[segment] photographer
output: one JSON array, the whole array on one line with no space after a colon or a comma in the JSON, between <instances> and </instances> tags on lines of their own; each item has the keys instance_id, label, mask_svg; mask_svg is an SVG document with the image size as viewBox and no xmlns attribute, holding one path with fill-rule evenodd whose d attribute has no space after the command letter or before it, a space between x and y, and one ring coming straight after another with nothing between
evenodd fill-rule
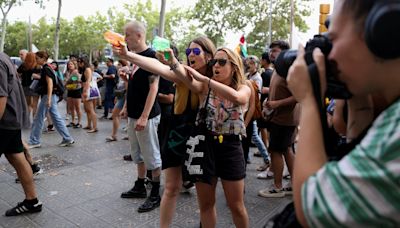
<instances>
[{"instance_id":1,"label":"photographer","mask_svg":"<svg viewBox=\"0 0 400 228\"><path fill-rule=\"evenodd\" d=\"M294 170L293 186L296 214L299 221L303 226L322 227L340 227L344 226L355 227L395 227L400 225L400 206L400 188L399 184L400 172L400 101L400 49L399 44L400 34L397 22L400 18L400 1L337 0L328 34L334 46L327 59L337 63L339 71L339 79L345 83L353 96L348 102L347 140L353 140L373 122L367 133L353 150L338 162L328 162L324 146L321 122L317 103L312 91L310 78L305 60L303 47L299 47L298 56L289 71L288 84L293 94L302 107L299 138ZM321 82L321 91L324 95L326 86L324 57L320 49L314 49L313 56L318 68ZM388 106L374 121L371 94L381 94Z\"/></svg>"}]
</instances>

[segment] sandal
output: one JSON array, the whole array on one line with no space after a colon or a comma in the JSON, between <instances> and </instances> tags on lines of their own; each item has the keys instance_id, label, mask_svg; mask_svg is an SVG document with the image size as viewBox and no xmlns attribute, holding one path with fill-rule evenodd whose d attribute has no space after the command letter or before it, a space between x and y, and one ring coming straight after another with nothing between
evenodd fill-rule
<instances>
[{"instance_id":1,"label":"sandal","mask_svg":"<svg viewBox=\"0 0 400 228\"><path fill-rule=\"evenodd\" d=\"M110 142L117 141L117 138L112 136L110 136L106 138L106 142Z\"/></svg>"},{"instance_id":2,"label":"sandal","mask_svg":"<svg viewBox=\"0 0 400 228\"><path fill-rule=\"evenodd\" d=\"M75 124L74 123L73 128L82 128L82 125L79 123Z\"/></svg>"},{"instance_id":3,"label":"sandal","mask_svg":"<svg viewBox=\"0 0 400 228\"><path fill-rule=\"evenodd\" d=\"M67 127L74 127L76 125L72 122L70 122L70 123L65 126Z\"/></svg>"},{"instance_id":4,"label":"sandal","mask_svg":"<svg viewBox=\"0 0 400 228\"><path fill-rule=\"evenodd\" d=\"M94 133L98 132L98 129L96 128L92 128L94 129L90 129L90 130L86 132L89 133Z\"/></svg>"},{"instance_id":5,"label":"sandal","mask_svg":"<svg viewBox=\"0 0 400 228\"><path fill-rule=\"evenodd\" d=\"M88 126L84 127L81 129L89 130L93 129L92 128Z\"/></svg>"}]
</instances>

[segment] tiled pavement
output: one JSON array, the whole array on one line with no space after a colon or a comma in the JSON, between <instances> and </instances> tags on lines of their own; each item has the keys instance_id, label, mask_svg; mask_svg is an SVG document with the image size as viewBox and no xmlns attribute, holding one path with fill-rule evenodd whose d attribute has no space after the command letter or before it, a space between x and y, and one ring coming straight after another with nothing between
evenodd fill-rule
<instances>
[{"instance_id":1,"label":"tiled pavement","mask_svg":"<svg viewBox=\"0 0 400 228\"><path fill-rule=\"evenodd\" d=\"M111 131L112 121L108 120L99 120L99 133L89 134L81 129L69 129L76 141L72 147L62 148L56 145L61 142L61 137L56 133L43 134L41 148L31 150L33 157L40 160L40 164L44 169L45 173L37 177L35 182L39 197L44 206L42 212L25 216L13 217L4 217L4 212L24 198L21 185L14 182L16 174L3 155L0 161L0 227L47 227L51 228L66 227L159 227L159 209L146 213L137 213L137 208L145 199L120 199L120 193L131 188L136 176L136 170L134 164L122 160L122 156L128 152L128 142L121 140L114 142L106 143L105 139ZM256 195L259 190L271 184L271 180L258 180L256 168L261 162L261 158L253 158L247 169L245 202L250 219L250 227L262 227L268 219L284 207L291 199L290 197L270 199L262 198ZM199 223L199 211L197 205L195 190L190 194L181 194L178 200L176 214L171 227L179 227L183 228L198 227ZM217 209L218 215L217 228L234 227L224 196L220 183L217 192ZM23 131L24 138L28 139L29 131ZM62 104L59 110L66 110ZM118 137L122 138L123 130ZM123 120L121 126L125 125Z\"/></svg>"}]
</instances>

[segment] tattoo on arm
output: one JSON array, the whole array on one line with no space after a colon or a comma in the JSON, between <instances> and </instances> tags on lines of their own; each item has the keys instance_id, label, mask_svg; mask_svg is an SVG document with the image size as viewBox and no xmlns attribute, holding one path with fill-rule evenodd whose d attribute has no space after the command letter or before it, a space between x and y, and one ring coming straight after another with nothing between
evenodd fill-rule
<instances>
[{"instance_id":1,"label":"tattoo on arm","mask_svg":"<svg viewBox=\"0 0 400 228\"><path fill-rule=\"evenodd\" d=\"M153 75L149 76L149 84L153 84L159 77L158 75Z\"/></svg>"}]
</instances>

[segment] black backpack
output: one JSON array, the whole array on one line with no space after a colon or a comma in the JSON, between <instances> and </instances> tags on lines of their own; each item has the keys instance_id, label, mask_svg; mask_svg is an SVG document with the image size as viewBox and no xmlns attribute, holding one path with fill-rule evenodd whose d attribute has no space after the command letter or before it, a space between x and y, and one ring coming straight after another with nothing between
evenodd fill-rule
<instances>
[{"instance_id":1,"label":"black backpack","mask_svg":"<svg viewBox=\"0 0 400 228\"><path fill-rule=\"evenodd\" d=\"M53 90L54 92L59 98L58 102L62 101L63 100L63 96L65 92L65 87L63 83L63 81L55 72L52 67L48 64L49 69L50 68L53 75L55 79L55 82L53 86Z\"/></svg>"}]
</instances>

